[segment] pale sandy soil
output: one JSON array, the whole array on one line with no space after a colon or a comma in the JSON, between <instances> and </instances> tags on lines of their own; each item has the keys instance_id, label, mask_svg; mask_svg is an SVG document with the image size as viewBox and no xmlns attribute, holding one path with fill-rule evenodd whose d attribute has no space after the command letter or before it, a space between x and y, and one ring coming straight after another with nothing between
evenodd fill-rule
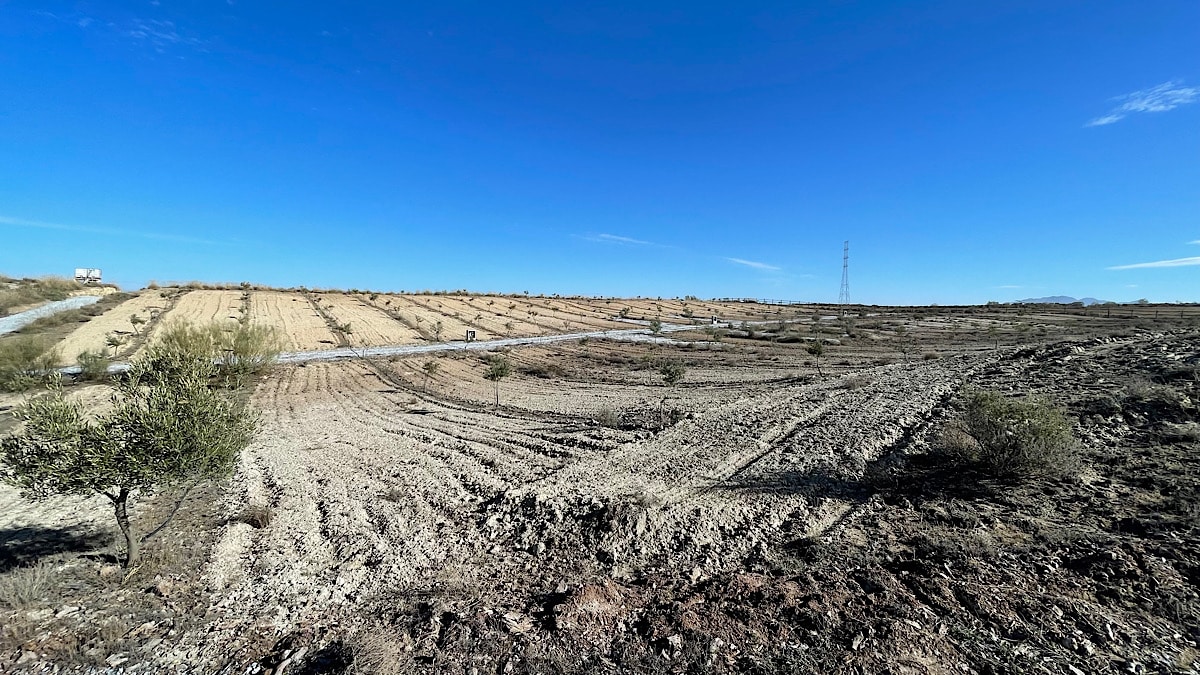
<instances>
[{"instance_id":1,"label":"pale sandy soil","mask_svg":"<svg viewBox=\"0 0 1200 675\"><path fill-rule=\"evenodd\" d=\"M537 319L551 328L552 332L564 333L591 330L599 330L628 327L627 325L605 318L597 318L590 312L581 312L574 308L564 307L557 300L535 298L528 300L528 308L525 312L532 311L537 312Z\"/></svg>"},{"instance_id":2,"label":"pale sandy soil","mask_svg":"<svg viewBox=\"0 0 1200 675\"><path fill-rule=\"evenodd\" d=\"M251 291L251 323L275 326L279 329L288 351L314 350L332 348L337 346L336 338L326 325L323 319L312 307L308 300L302 294L271 291Z\"/></svg>"},{"instance_id":3,"label":"pale sandy soil","mask_svg":"<svg viewBox=\"0 0 1200 675\"><path fill-rule=\"evenodd\" d=\"M352 346L373 346L402 345L426 342L418 334L381 310L369 305L363 296L329 293L318 296L325 303L332 306L328 311L334 316L338 323L349 323L352 331L348 337Z\"/></svg>"},{"instance_id":4,"label":"pale sandy soil","mask_svg":"<svg viewBox=\"0 0 1200 675\"><path fill-rule=\"evenodd\" d=\"M163 311L168 307L169 301L158 291L147 290L109 310L100 316L94 317L66 336L56 347L60 356L60 362L64 365L74 364L78 354L86 350L98 350L107 349L106 336L110 333L132 335L133 327L129 320L135 314L148 321L153 313Z\"/></svg>"},{"instance_id":5,"label":"pale sandy soil","mask_svg":"<svg viewBox=\"0 0 1200 675\"><path fill-rule=\"evenodd\" d=\"M737 563L748 551L786 530L818 532L846 515L852 504L813 502L802 493L770 495L713 489L724 483L819 466L854 472L923 418L971 364L952 360L881 370L872 384L850 391L834 380L811 384L681 388L679 406L688 411L686 419L657 436L579 424L579 413L603 408L654 407L665 387L657 384L550 382L517 374L501 383L503 408L479 405L493 395L478 358L440 358L443 368L431 385L438 399L399 389L364 362L322 363L282 368L261 384L254 400L267 419L258 441L244 453L229 503L270 505L277 517L269 529L255 530L242 523L227 525L205 574L218 611L226 616L218 630L180 647L219 660L245 645L304 626L328 626L387 588L426 588L450 577L469 579L528 564L527 547L572 547L574 524L557 531L553 523L588 504L653 503L655 510L616 525L600 546L618 561L618 570L667 551L711 574ZM417 376L414 364L396 363L395 372ZM529 529L503 515L521 509Z\"/></svg>"},{"instance_id":6,"label":"pale sandy soil","mask_svg":"<svg viewBox=\"0 0 1200 675\"><path fill-rule=\"evenodd\" d=\"M239 310L242 292L230 290L193 290L181 296L176 305L164 319L164 324L175 322L185 322L196 325L215 323L236 323L240 317Z\"/></svg>"},{"instance_id":7,"label":"pale sandy soil","mask_svg":"<svg viewBox=\"0 0 1200 675\"><path fill-rule=\"evenodd\" d=\"M440 296L385 296L392 300L393 309L415 324L432 339L434 335L434 327L439 321L442 325L441 341L465 340L467 330L477 330L477 339L486 339L478 328L474 328L467 323L474 314L467 316L467 312L459 312L459 317L452 316L456 310L449 309L446 302ZM381 295L380 302L385 300Z\"/></svg>"},{"instance_id":8,"label":"pale sandy soil","mask_svg":"<svg viewBox=\"0 0 1200 675\"><path fill-rule=\"evenodd\" d=\"M468 298L447 296L438 298L444 310L452 313L457 312L465 321L474 325L479 339L488 339L508 337L524 337L545 334L541 327L521 321L514 312L512 316L506 316L506 299L482 296ZM506 327L506 323L512 323L512 329Z\"/></svg>"}]
</instances>

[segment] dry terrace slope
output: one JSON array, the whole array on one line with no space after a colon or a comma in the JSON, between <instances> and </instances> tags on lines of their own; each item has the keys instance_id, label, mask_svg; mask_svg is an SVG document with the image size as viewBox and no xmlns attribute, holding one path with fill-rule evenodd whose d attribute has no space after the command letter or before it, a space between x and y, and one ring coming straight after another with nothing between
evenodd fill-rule
<instances>
[{"instance_id":1,"label":"dry terrace slope","mask_svg":"<svg viewBox=\"0 0 1200 675\"><path fill-rule=\"evenodd\" d=\"M233 323L239 320L242 291L226 290L192 290L181 296L176 305L165 318L165 323L184 322L197 325L213 323Z\"/></svg>"},{"instance_id":2,"label":"dry terrace slope","mask_svg":"<svg viewBox=\"0 0 1200 675\"><path fill-rule=\"evenodd\" d=\"M477 331L477 336L480 340L513 337L526 337L544 334L543 330L535 324L525 322L507 309L513 303L510 299L502 297L476 296L461 297L457 296L443 296L438 298L444 310L452 314L456 313Z\"/></svg>"},{"instance_id":3,"label":"dry terrace slope","mask_svg":"<svg viewBox=\"0 0 1200 675\"><path fill-rule=\"evenodd\" d=\"M250 323L277 327L288 351L298 351L332 349L338 347L336 338L320 315L305 296L299 293L292 293L277 291L251 291Z\"/></svg>"},{"instance_id":4,"label":"dry terrace slope","mask_svg":"<svg viewBox=\"0 0 1200 675\"><path fill-rule=\"evenodd\" d=\"M327 310L338 323L350 325L351 331L348 338L352 346L365 346L369 347L412 344L425 342L420 335L380 309L369 305L361 296L332 293L327 293L316 296L328 306Z\"/></svg>"},{"instance_id":5,"label":"dry terrace slope","mask_svg":"<svg viewBox=\"0 0 1200 675\"><path fill-rule=\"evenodd\" d=\"M146 290L120 304L101 315L90 319L68 335L57 345L61 363L66 365L75 363L79 353L88 350L98 351L106 349L106 338L110 333L125 334L132 333L133 329L130 319L134 314L148 321L154 313L164 311L169 305L169 300L163 296L164 291Z\"/></svg>"},{"instance_id":6,"label":"dry terrace slope","mask_svg":"<svg viewBox=\"0 0 1200 675\"><path fill-rule=\"evenodd\" d=\"M441 323L440 341L465 340L467 330L476 330L478 339L487 339L478 333L480 329L470 324L473 314L449 308L441 296L404 296L386 296L392 303L391 307L431 339L436 339L435 328Z\"/></svg>"}]
</instances>

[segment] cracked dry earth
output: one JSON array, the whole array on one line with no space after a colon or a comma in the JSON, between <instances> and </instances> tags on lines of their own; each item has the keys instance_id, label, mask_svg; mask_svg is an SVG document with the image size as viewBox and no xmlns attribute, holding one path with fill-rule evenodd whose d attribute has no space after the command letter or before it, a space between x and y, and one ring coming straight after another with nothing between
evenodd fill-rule
<instances>
[{"instance_id":1,"label":"cracked dry earth","mask_svg":"<svg viewBox=\"0 0 1200 675\"><path fill-rule=\"evenodd\" d=\"M606 428L582 418L524 411L517 405L499 409L418 396L395 387L362 363L321 363L278 370L259 386L255 403L266 414L260 440L246 452L227 500L268 506L276 516L268 528L233 523L221 534L205 576L223 619L193 644L183 643L175 654L183 662L207 662L213 667L272 659L263 653L294 635L350 634L395 609L393 598L461 596L519 627L532 624L527 605L536 596L614 580L627 583L649 574L680 572L694 582L742 569L747 558L760 557L800 536L818 537L833 525L853 518L862 505L780 485L790 475L818 476L827 481L848 480L919 428L978 365L977 359L948 359L878 368L870 382L850 389L842 379L753 387L693 412L660 432ZM438 641L417 635L397 637L395 659L430 662Z\"/></svg>"}]
</instances>

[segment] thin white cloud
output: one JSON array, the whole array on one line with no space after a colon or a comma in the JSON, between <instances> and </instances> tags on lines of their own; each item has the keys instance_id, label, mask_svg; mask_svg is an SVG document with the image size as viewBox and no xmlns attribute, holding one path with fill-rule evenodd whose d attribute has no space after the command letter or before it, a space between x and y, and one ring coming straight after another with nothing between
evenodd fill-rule
<instances>
[{"instance_id":1,"label":"thin white cloud","mask_svg":"<svg viewBox=\"0 0 1200 675\"><path fill-rule=\"evenodd\" d=\"M1194 245L1200 245L1200 240L1195 240L1188 242L1189 244Z\"/></svg>"},{"instance_id":2,"label":"thin white cloud","mask_svg":"<svg viewBox=\"0 0 1200 675\"><path fill-rule=\"evenodd\" d=\"M127 37L149 43L159 50L173 46L182 46L203 47L204 41L180 33L174 22L167 20L147 20L135 19L129 28L122 33Z\"/></svg>"},{"instance_id":3,"label":"thin white cloud","mask_svg":"<svg viewBox=\"0 0 1200 675\"><path fill-rule=\"evenodd\" d=\"M1104 126L1119 121L1132 113L1165 112L1200 99L1200 87L1183 87L1179 81L1171 81L1150 88L1137 91L1115 98L1120 104L1102 116L1094 119L1085 124L1086 127Z\"/></svg>"},{"instance_id":4,"label":"thin white cloud","mask_svg":"<svg viewBox=\"0 0 1200 675\"><path fill-rule=\"evenodd\" d=\"M1015 285L1010 284L1006 285L999 285L994 288L1001 289L1020 289L1024 287L1020 285Z\"/></svg>"},{"instance_id":5,"label":"thin white cloud","mask_svg":"<svg viewBox=\"0 0 1200 675\"><path fill-rule=\"evenodd\" d=\"M781 267L776 266L761 262L753 261L737 258L727 257L726 260L733 263L764 271L781 271Z\"/></svg>"},{"instance_id":6,"label":"thin white cloud","mask_svg":"<svg viewBox=\"0 0 1200 675\"><path fill-rule=\"evenodd\" d=\"M1195 257L1191 257L1168 260L1157 261L1124 265L1108 267L1109 270L1120 270L1150 268L1164 268L1188 266L1200 266L1200 256Z\"/></svg>"},{"instance_id":7,"label":"thin white cloud","mask_svg":"<svg viewBox=\"0 0 1200 675\"><path fill-rule=\"evenodd\" d=\"M32 221L4 216L0 216L0 225L88 233L116 237L130 237L182 243L213 245L220 243L211 240L179 235L105 228L69 225Z\"/></svg>"},{"instance_id":8,"label":"thin white cloud","mask_svg":"<svg viewBox=\"0 0 1200 675\"><path fill-rule=\"evenodd\" d=\"M653 243L648 241L623 236L601 233L591 238L590 240L625 244L642 245L653 245Z\"/></svg>"}]
</instances>

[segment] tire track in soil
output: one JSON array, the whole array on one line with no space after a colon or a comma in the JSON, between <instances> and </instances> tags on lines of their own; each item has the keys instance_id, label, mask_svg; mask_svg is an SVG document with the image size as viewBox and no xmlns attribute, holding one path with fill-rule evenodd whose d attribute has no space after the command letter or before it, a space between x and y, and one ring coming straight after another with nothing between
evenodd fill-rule
<instances>
[{"instance_id":1,"label":"tire track in soil","mask_svg":"<svg viewBox=\"0 0 1200 675\"><path fill-rule=\"evenodd\" d=\"M840 389L838 380L794 385L784 391L762 391L694 416L648 440L629 442L615 451L578 461L549 478L506 493L506 501L514 511L532 499L546 512L532 518L558 518L555 513L576 513L580 529L567 546L585 545L600 550L618 567L636 567L666 555L674 566L697 566L707 571L737 569L746 556L788 536L784 529L806 531L816 536L862 511L853 490L867 466L920 427L971 366L964 360L945 360L936 364L908 364L879 370L875 382L859 390ZM520 528L505 533L517 548L538 546L537 535ZM598 516L609 519L609 524L590 534L585 523ZM602 502L589 511L585 504Z\"/></svg>"},{"instance_id":2,"label":"tire track in soil","mask_svg":"<svg viewBox=\"0 0 1200 675\"><path fill-rule=\"evenodd\" d=\"M350 607L382 583L409 583L439 570L447 561L478 553L484 544L463 521L461 505L481 499L458 476L479 476L483 467L476 462L460 466L423 450L404 427L380 430L378 416L358 412L355 403L365 399L378 408L380 393L347 385L364 380L360 369L323 365L281 369L264 380L256 393L257 407L277 411L265 419L260 439L246 451L230 491L230 510L236 512L248 500L265 499L274 505L275 520L266 528L257 531L242 523L227 524L206 575L216 597L214 608L225 615L218 635L205 637L204 643L228 646L208 655L217 662L294 626L333 620L341 607ZM274 607L272 617L244 612L247 607ZM405 497L397 503L383 498L387 490L400 489Z\"/></svg>"},{"instance_id":3,"label":"tire track in soil","mask_svg":"<svg viewBox=\"0 0 1200 675\"><path fill-rule=\"evenodd\" d=\"M303 625L331 625L381 590L427 587L445 573L465 574L482 564L494 574L528 565L528 550L547 556L535 576L596 564L595 554L618 575L658 560L681 569L700 568L706 574L741 567L748 555L806 532L818 534L853 517L854 501L813 487L811 474L860 478L864 466L904 438L967 370L967 361L945 360L876 369L874 382L858 390L843 389L836 380L761 389L702 411L655 435L580 429L580 418L468 405L407 392L363 362L316 363L279 369L262 381L255 395L257 408L268 412L259 441L246 451L230 494L232 508L249 499L267 499L277 515L270 527L259 531L239 523L228 525L214 554L210 579L223 582L215 608L225 614L219 635L205 638L205 645L222 645L220 658ZM578 447L577 438L595 431L599 450ZM247 607L275 607L274 615L243 611Z\"/></svg>"}]
</instances>

